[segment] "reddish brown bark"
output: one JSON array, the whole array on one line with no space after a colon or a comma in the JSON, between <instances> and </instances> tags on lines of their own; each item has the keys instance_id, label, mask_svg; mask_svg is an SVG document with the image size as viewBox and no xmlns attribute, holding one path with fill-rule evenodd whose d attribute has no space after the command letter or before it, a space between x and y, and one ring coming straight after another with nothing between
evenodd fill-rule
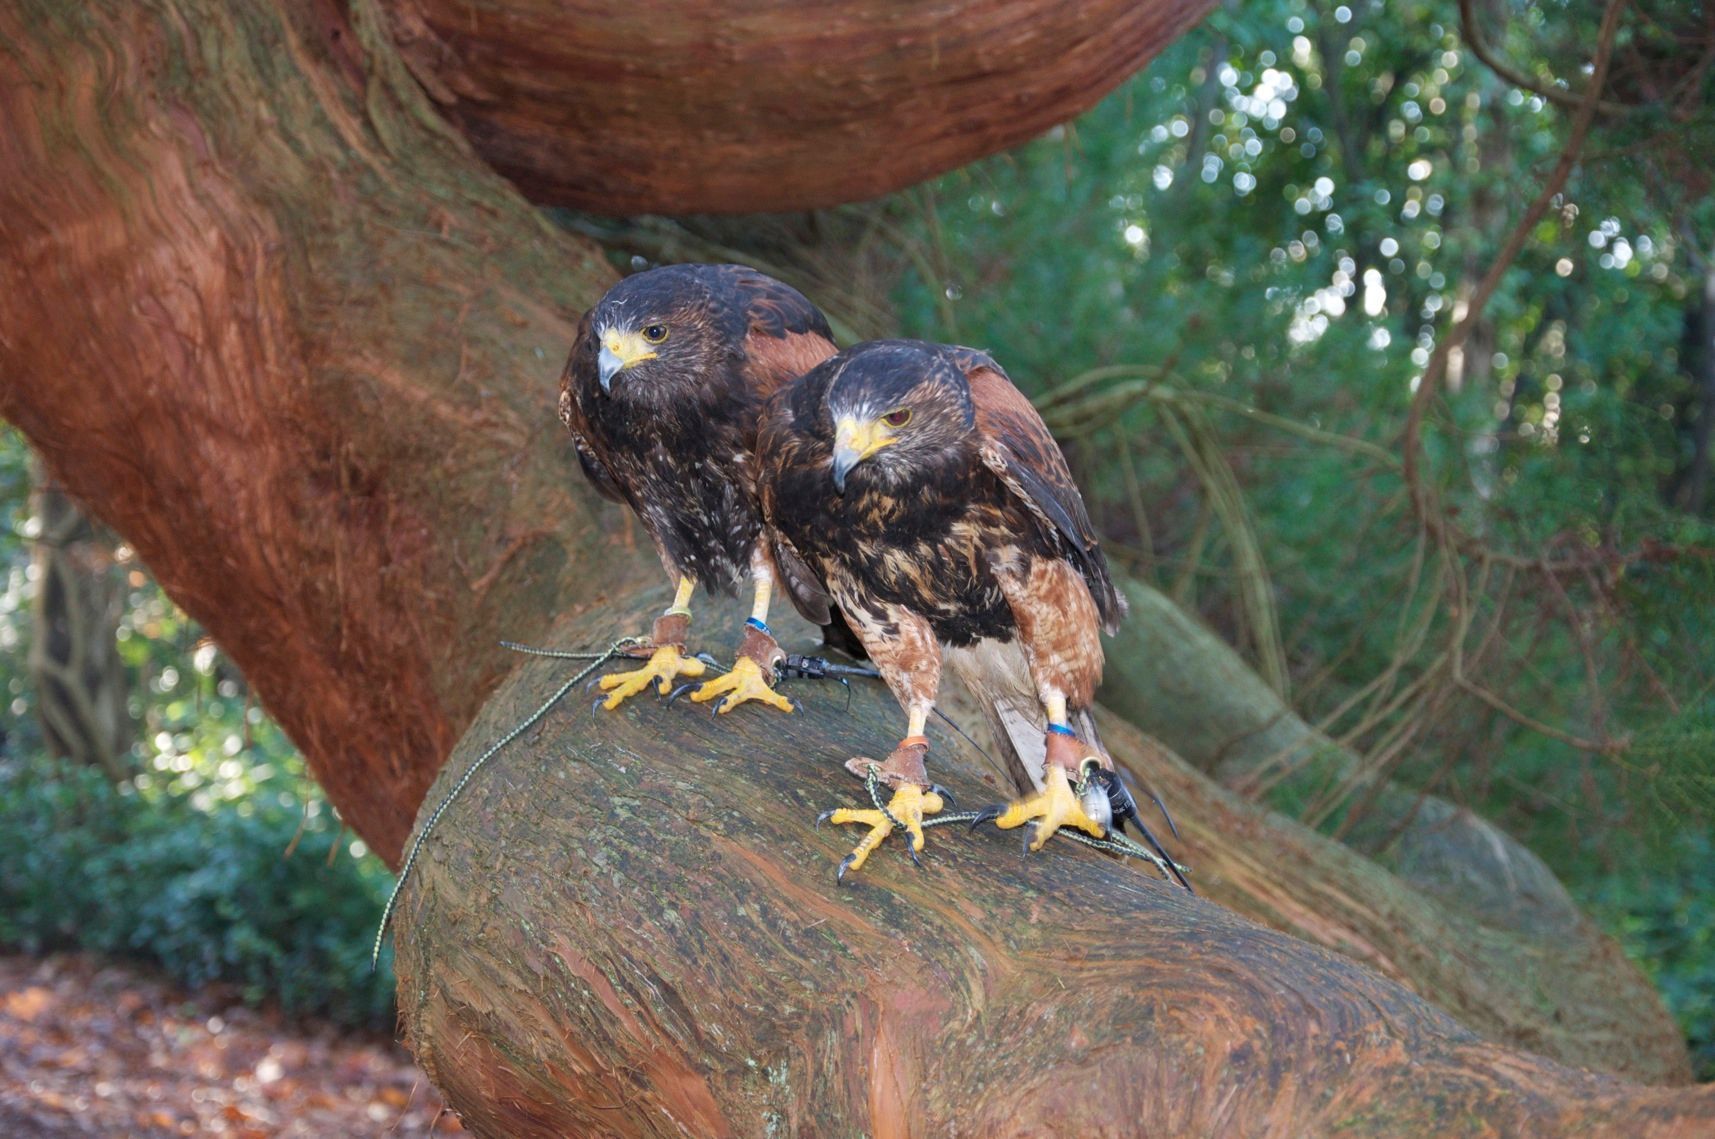
<instances>
[{"instance_id":1,"label":"reddish brown bark","mask_svg":"<svg viewBox=\"0 0 1715 1139\"><path fill-rule=\"evenodd\" d=\"M593 250L552 230L444 124L404 74L366 0L349 9L187 0L78 9L36 0L0 11L0 413L22 426L64 483L133 543L177 599L220 640L305 752L333 803L376 850L394 860L424 788L509 661L496 639L541 639L556 611L596 609L565 635L593 639L645 627L643 612L612 606L658 576L619 510L592 503L553 417L554 379L576 315L612 278ZM1004 871L993 846L937 841L936 869L874 903L886 921L825 952L814 939L849 926L826 879L841 840L804 833L814 809L853 792L836 760L890 743L898 728L873 695L859 695L860 719L830 716L837 692L802 717L705 719L647 703L604 721L562 723L596 765L496 766L438 836L407 921L404 1004L425 1055L464 1111L493 1120L543 1092L614 1131L637 1104L673 1104L690 1128L778 1094L742 1060L801 1046L786 1075L826 1073L821 1101L780 1095L782 1119L891 1119L890 1096L943 1121L961 1087L997 1089L982 1111L1001 1112L1032 1088L1031 1111L1054 1109L1101 1072L1131 1080L1115 1099L1148 1119L1310 1119L1329 1104L1420 1119L1435 1088L1513 1089L1516 1119L1602 1122L1705 1111L1702 1092L1651 1095L1478 1044L1386 983L1199 903L1153 901L1153 889L1075 856ZM1529 1040L1529 993L1547 980L1511 973L1529 955L1456 944L1405 886L1330 843L1278 839L1280 824L1197 781L1163 774L1204 881L1219 900L1374 962L1449 1007L1470 1009L1498 990L1525 1020L1491 1030ZM1623 1022L1637 992L1621 960L1594 955L1580 962L1615 1031L1596 1059L1670 1048L1647 1015ZM558 973L556 993L613 991L616 1011L556 1009L550 1020L515 987L531 961ZM1193 1044L1206 1061L1266 1072L1225 1106L1186 1089ZM596 936L642 930L622 944L639 976L669 976L688 1013L629 991ZM768 916L783 898L813 916L779 926L792 940L777 960L729 935ZM993 1057L908 1014L916 1007L990 1017ZM1128 989L1045 999L1048 960ZM1413 1093L1374 1034L1446 1078ZM736 1002L760 982L821 1004L767 1005L772 1021ZM759 1036L728 1036L708 994L725 991ZM1256 1005L1252 976L1303 987L1295 1004ZM648 1075L644 1099L593 1098L634 1069ZM519 688L478 724L477 742L518 712ZM1321 1041L1344 1041L1362 1063L1343 1073ZM565 894L624 872L639 876L609 893ZM520 791L501 818L485 813L495 789ZM1123 901L1146 907L1117 925L1100 914ZM1106 1101L1067 1121L1112 1122ZM1140 1028L1140 1006L1168 1028Z\"/></svg>"},{"instance_id":2,"label":"reddish brown bark","mask_svg":"<svg viewBox=\"0 0 1715 1139\"><path fill-rule=\"evenodd\" d=\"M1649 1089L1492 1045L1376 972L1248 921L1228 908L1293 860L1317 861L1317 836L1283 837L1278 824L1159 754L1144 769L1191 821L1176 848L1208 896L1194 899L1153 876L1058 840L1041 856L1021 856L1016 834L933 829L921 871L892 844L842 887L833 869L858 836L851 828L811 828L818 810L863 798L840 762L855 750L877 755L898 732L898 708L878 684L846 694L833 686L796 689L799 711L789 717L748 709L718 720L688 703L635 702L612 714L572 696L480 773L431 839L400 914L397 965L407 1039L436 1082L482 1135L1271 1136L1703 1136L1715 1129L1715 1088ZM474 724L437 791L558 685L569 665L541 661L505 683ZM995 794L955 735L931 727L933 774L970 804ZM562 623L555 640L580 645L606 635L606 616ZM1391 970L1397 948L1372 944L1371 963ZM1116 752L1130 751L1136 737L1116 733Z\"/></svg>"},{"instance_id":3,"label":"reddish brown bark","mask_svg":"<svg viewBox=\"0 0 1715 1139\"><path fill-rule=\"evenodd\" d=\"M579 313L613 278L592 246L554 231L433 119L373 28L342 20L330 6L283 20L262 3L125 4L86 14L47 0L0 8L5 87L0 112L0 412L28 435L61 481L131 542L168 591L222 643L297 743L341 813L385 859L396 860L415 804L461 728L507 663L497 639L534 636L557 605L593 600L630 565L590 557L594 519L551 411L556 374Z\"/></svg>"},{"instance_id":4,"label":"reddish brown bark","mask_svg":"<svg viewBox=\"0 0 1715 1139\"><path fill-rule=\"evenodd\" d=\"M414 73L488 160L535 200L607 213L773 211L823 206L875 197L1024 141L1086 109L1204 16L1213 0L951 0L874 0L829 4L782 0L738 5L696 0L627 5L597 0L509 0L503 5L475 5L462 0L385 0L395 34Z\"/></svg>"}]
</instances>

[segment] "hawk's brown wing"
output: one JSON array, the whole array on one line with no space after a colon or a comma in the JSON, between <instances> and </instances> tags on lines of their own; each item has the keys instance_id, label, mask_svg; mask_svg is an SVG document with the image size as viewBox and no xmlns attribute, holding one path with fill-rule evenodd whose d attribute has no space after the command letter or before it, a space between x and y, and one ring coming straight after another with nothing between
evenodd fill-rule
<instances>
[{"instance_id":1,"label":"hawk's brown wing","mask_svg":"<svg viewBox=\"0 0 1715 1139\"><path fill-rule=\"evenodd\" d=\"M973 349L956 347L951 353L970 385L982 460L1056 539L1064 557L1082 576L1096 605L1104 629L1114 633L1127 605L1115 588L1093 526L1061 450L1032 404L1014 385L991 356Z\"/></svg>"},{"instance_id":2,"label":"hawk's brown wing","mask_svg":"<svg viewBox=\"0 0 1715 1139\"><path fill-rule=\"evenodd\" d=\"M816 306L791 286L742 265L707 266L712 307L711 322L739 346L736 380L756 414L742 429L743 446L734 462L734 475L751 498L759 496L754 455L757 447L758 422L771 395L837 352L826 318ZM789 550L775 559L791 589L792 567L784 563L793 556ZM799 608L809 620L816 620L800 603ZM791 590L795 602L800 601L799 591Z\"/></svg>"},{"instance_id":3,"label":"hawk's brown wing","mask_svg":"<svg viewBox=\"0 0 1715 1139\"><path fill-rule=\"evenodd\" d=\"M744 361L742 371L748 387L759 400L765 400L786 383L796 379L836 352L833 336L824 314L797 290L784 283L743 266L720 266L719 275L730 291L720 303L730 303L742 312L744 326L741 342Z\"/></svg>"},{"instance_id":4,"label":"hawk's brown wing","mask_svg":"<svg viewBox=\"0 0 1715 1139\"><path fill-rule=\"evenodd\" d=\"M775 565L788 596L801 616L814 624L828 626L833 619L831 594L822 578L803 558L775 523L775 494L782 481L782 472L807 461L803 454L807 443L791 429L792 413L784 393L766 402L760 420L756 454L762 468L758 496L764 520L769 528L769 542Z\"/></svg>"}]
</instances>

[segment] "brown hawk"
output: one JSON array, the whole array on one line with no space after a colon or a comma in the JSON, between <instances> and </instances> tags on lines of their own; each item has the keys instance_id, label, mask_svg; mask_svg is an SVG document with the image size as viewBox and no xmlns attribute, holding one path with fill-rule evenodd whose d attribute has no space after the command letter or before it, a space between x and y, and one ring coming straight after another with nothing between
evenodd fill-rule
<instances>
[{"instance_id":1,"label":"brown hawk","mask_svg":"<svg viewBox=\"0 0 1715 1139\"><path fill-rule=\"evenodd\" d=\"M886 810L830 812L833 822L866 822L872 831L840 867L856 869L897 824L907 829L913 854L923 848L922 820L944 806L926 775L924 726L936 700L943 661L963 680L986 709L1008 781L1026 798L979 813L1005 829L1036 821L1035 851L1061 826L1106 839L1116 818L1134 821L1166 871L1185 881L1144 826L1097 735L1090 709L1105 663L1099 632L1114 629L1126 611L1063 455L1032 405L990 357L976 350L912 341L877 341L857 345L827 360L771 398L758 441L762 503L786 590L805 617L824 624L837 604L908 716L906 734L884 763L854 758L847 766L860 776L870 772L894 789Z\"/></svg>"},{"instance_id":2,"label":"brown hawk","mask_svg":"<svg viewBox=\"0 0 1715 1139\"><path fill-rule=\"evenodd\" d=\"M836 351L825 315L793 288L744 266L684 264L652 269L623 279L585 314L561 380L560 416L572 435L583 471L599 493L632 509L652 538L677 595L654 627L643 668L603 678L609 710L654 682L664 695L675 678L702 676L706 665L686 652L691 597L696 587L732 595L746 574L754 580L754 606L732 672L702 684L691 697L698 702L721 698L720 713L754 699L789 712L793 705L770 687L781 652L765 624L774 583L773 564L758 505L753 454L759 409L775 391Z\"/></svg>"}]
</instances>

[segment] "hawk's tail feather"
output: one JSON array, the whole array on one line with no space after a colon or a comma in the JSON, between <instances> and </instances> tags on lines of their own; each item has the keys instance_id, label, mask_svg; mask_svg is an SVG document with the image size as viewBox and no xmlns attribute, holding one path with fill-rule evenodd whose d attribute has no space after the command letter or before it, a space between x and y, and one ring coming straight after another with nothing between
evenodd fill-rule
<instances>
[{"instance_id":1,"label":"hawk's tail feather","mask_svg":"<svg viewBox=\"0 0 1715 1139\"><path fill-rule=\"evenodd\" d=\"M1007 765L1019 792L1039 791L1044 785L1044 770L1046 761L1045 718L1039 707L1032 702L1023 704L1009 697L1002 697L984 703L996 746L1009 754Z\"/></svg>"},{"instance_id":2,"label":"hawk's tail feather","mask_svg":"<svg viewBox=\"0 0 1715 1139\"><path fill-rule=\"evenodd\" d=\"M1044 737L1045 718L1028 681L1028 665L1017 642L981 641L972 646L948 650L945 656L947 666L981 707L991 738L996 774L1018 794L1027 794L1041 789L1046 750Z\"/></svg>"}]
</instances>

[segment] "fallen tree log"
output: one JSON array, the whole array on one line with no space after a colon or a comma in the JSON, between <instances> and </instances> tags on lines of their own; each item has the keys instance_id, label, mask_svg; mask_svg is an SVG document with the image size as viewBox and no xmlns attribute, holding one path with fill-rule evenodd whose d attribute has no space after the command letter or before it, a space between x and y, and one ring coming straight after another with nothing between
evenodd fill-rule
<instances>
[{"instance_id":1,"label":"fallen tree log","mask_svg":"<svg viewBox=\"0 0 1715 1139\"><path fill-rule=\"evenodd\" d=\"M613 278L594 248L554 230L434 115L362 0L349 8L178 0L79 9L33 0L0 9L0 302L0 412L27 434L61 482L132 543L175 599L219 641L302 750L333 805L373 849L395 866L415 810L458 736L514 661L497 640L540 640L556 615L590 610L659 575L622 513L587 493L553 414L555 377L576 316ZM1394 972L1441 1006L1465 1011L1491 1001L1524 1019L1503 1032L1547 1050L1571 1049L1536 993L1563 980L1520 973L1520 954L1494 951L1484 936L1445 952L1446 926L1391 920L1401 905L1385 884L1353 902L1354 883L1388 876L1331 845L1303 844L1291 860L1250 842L1269 818L1257 808L1194 819L1179 812L1253 867L1231 903ZM1683 1047L1612 942L1600 941L1584 957L1558 956L1556 969L1583 978L1608 1034L1569 1057L1614 1068ZM1410 964L1422 955L1447 961L1435 970Z\"/></svg>"},{"instance_id":2,"label":"fallen tree log","mask_svg":"<svg viewBox=\"0 0 1715 1139\"><path fill-rule=\"evenodd\" d=\"M790 717L748 709L718 719L688 702L635 701L610 714L577 693L487 764L428 841L396 923L402 1016L409 1045L473 1130L491 1136L950 1135L1574 1135L1695 1136L1715 1130L1715 1088L1650 1089L1495 1046L1378 974L1063 840L1023 858L1013 834L932 829L922 870L887 846L844 886L833 870L855 837L841 828L812 829L818 810L862 798L840 762L853 751L883 755L899 731L897 706L876 684L846 694L827 684L795 690L801 709ZM557 686L570 664L539 660L504 684L459 747L435 795ZM1197 826L1175 850L1213 897L1244 885L1228 875L1267 850L1255 834ZM937 725L931 728L933 772L968 804L993 797L966 745ZM588 646L644 621L658 597L647 603L560 624L557 641ZM1183 813L1207 820L1189 781L1171 788ZM1204 779L1205 799L1226 796Z\"/></svg>"}]
</instances>

